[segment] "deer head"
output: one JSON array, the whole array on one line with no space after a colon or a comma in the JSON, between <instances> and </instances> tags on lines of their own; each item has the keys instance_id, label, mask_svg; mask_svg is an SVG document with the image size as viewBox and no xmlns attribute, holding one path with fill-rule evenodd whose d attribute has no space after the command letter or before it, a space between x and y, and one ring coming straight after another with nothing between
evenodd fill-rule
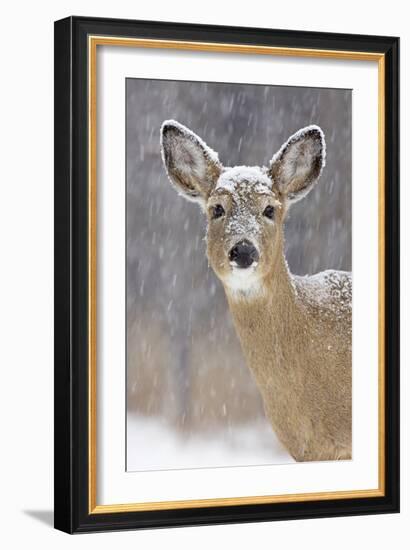
<instances>
[{"instance_id":1,"label":"deer head","mask_svg":"<svg viewBox=\"0 0 410 550\"><path fill-rule=\"evenodd\" d=\"M205 212L208 220L207 237L207 254L211 266L226 288L232 292L251 293L259 289L265 278L273 275L279 257L283 252L283 225L288 206L306 196L318 180L325 162L325 142L322 130L317 126L309 126L300 130L289 138L272 158L268 167L224 167L215 152L198 136L180 123L170 120L164 122L161 129L161 143L163 160L170 180L178 192L186 198L199 204Z\"/></svg>"}]
</instances>

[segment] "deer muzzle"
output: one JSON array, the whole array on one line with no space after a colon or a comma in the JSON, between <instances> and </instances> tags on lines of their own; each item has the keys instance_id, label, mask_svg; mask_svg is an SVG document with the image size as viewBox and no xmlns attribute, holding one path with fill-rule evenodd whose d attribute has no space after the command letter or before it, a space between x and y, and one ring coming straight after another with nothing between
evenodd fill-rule
<instances>
[{"instance_id":1,"label":"deer muzzle","mask_svg":"<svg viewBox=\"0 0 410 550\"><path fill-rule=\"evenodd\" d=\"M258 262L259 258L258 252L254 245L249 241L245 239L240 241L234 245L231 249L228 254L230 263L232 266L237 267L244 269L248 268L254 264Z\"/></svg>"}]
</instances>

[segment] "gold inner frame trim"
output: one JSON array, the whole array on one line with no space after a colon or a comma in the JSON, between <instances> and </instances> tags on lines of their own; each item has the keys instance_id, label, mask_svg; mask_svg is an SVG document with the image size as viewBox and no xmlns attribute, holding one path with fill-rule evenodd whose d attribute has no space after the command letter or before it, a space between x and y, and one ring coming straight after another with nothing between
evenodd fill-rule
<instances>
[{"instance_id":1,"label":"gold inner frame trim","mask_svg":"<svg viewBox=\"0 0 410 550\"><path fill-rule=\"evenodd\" d=\"M249 45L115 37L89 35L88 40L88 124L89 131L88 156L88 188L89 210L88 245L89 291L88 337L89 341L88 368L89 394L88 451L89 462L88 471L88 508L90 514L179 509L224 506L344 499L382 497L385 493L385 230L385 57L383 53L276 47ZM97 277L97 131L96 123L97 87L97 46L116 46L161 49L171 49L227 53L241 53L277 56L323 58L343 60L373 61L378 63L378 233L378 296L379 300L378 335L378 436L378 489L343 491L333 491L310 493L189 500L183 500L97 505L97 387L96 383L97 371L97 305L96 301Z\"/></svg>"}]
</instances>

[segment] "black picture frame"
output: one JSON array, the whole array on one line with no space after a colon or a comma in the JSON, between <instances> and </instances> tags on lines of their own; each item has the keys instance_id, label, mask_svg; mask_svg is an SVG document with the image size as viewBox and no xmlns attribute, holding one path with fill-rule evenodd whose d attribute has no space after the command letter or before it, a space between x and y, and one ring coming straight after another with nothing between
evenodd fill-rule
<instances>
[{"instance_id":1,"label":"black picture frame","mask_svg":"<svg viewBox=\"0 0 410 550\"><path fill-rule=\"evenodd\" d=\"M55 457L55 528L69 533L180 526L299 519L367 514L399 512L399 236L399 39L394 37L369 36L157 22L105 19L86 17L69 17L55 23L55 299ZM87 189L88 167L88 59L87 40L90 35L114 36L185 41L381 53L385 59L385 310L385 486L384 497L342 499L144 511L129 511L92 514L89 509L89 405L88 348L89 280L88 247L89 197Z\"/></svg>"}]
</instances>

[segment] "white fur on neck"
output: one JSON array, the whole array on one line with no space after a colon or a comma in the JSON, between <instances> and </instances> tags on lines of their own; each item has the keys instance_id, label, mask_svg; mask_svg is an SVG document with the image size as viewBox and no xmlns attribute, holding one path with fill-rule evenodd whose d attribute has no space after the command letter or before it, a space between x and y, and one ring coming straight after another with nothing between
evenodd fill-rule
<instances>
[{"instance_id":1,"label":"white fur on neck","mask_svg":"<svg viewBox=\"0 0 410 550\"><path fill-rule=\"evenodd\" d=\"M254 298L262 293L263 289L260 278L257 276L255 268L257 264L255 263L254 265L246 269L238 268L233 267L232 271L224 279L224 284L227 290L232 297L237 299L242 298L250 299Z\"/></svg>"}]
</instances>

